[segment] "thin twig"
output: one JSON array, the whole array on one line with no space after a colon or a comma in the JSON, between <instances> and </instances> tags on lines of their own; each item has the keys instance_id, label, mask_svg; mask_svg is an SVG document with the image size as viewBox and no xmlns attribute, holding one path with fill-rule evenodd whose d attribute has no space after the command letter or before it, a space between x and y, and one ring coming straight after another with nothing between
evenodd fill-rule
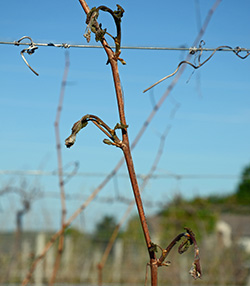
<instances>
[{"instance_id":1,"label":"thin twig","mask_svg":"<svg viewBox=\"0 0 250 286\"><path fill-rule=\"evenodd\" d=\"M63 174L62 156L60 138L60 133L59 128L62 108L63 106L63 102L64 98L65 90L68 74L70 62L69 59L69 54L67 50L65 53L65 65L63 77L61 84L61 88L59 100L57 110L56 118L54 126L55 126L56 144L57 155L58 167L58 173L60 192L62 212L61 217L61 226L63 230L66 216L66 207L65 192ZM50 285L53 285L59 268L62 254L63 250L64 240L64 233L61 234L59 241L58 250L51 278L49 282Z\"/></svg>"}]
</instances>

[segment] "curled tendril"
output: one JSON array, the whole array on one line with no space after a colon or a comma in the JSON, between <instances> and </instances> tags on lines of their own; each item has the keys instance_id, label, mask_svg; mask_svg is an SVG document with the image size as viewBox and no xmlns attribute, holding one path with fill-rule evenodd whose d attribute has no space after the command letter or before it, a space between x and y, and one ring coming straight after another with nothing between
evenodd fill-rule
<instances>
[{"instance_id":1,"label":"curled tendril","mask_svg":"<svg viewBox=\"0 0 250 286\"><path fill-rule=\"evenodd\" d=\"M155 83L148 88L143 91L144 93L146 92L160 83L165 80L175 75L183 64L187 64L196 69L200 68L202 66L212 58L216 52L221 50L224 49L231 50L235 55L241 59L246 59L250 54L250 52L247 52L243 49L239 47L233 48L229 46L220 46L215 49L209 57L202 62L201 63L201 58L203 51L203 47L205 44L206 43L202 40L201 39L199 46L199 48L190 48L189 52L192 56L193 55L198 51L200 51L198 58L198 65L196 65L190 62L185 60L180 62L174 72L164 77L160 80ZM246 52L246 55L244 56L240 55L241 52Z\"/></svg>"},{"instance_id":2,"label":"curled tendril","mask_svg":"<svg viewBox=\"0 0 250 286\"><path fill-rule=\"evenodd\" d=\"M25 63L29 68L35 75L39 76L39 75L29 64L24 55L24 53L28 53L26 54L31 55L39 48L36 46L35 46L33 41L30 37L26 36L23 36L23 37L19 39L19 40L15 42L15 45L19 46L19 44L22 40L27 39L31 40L30 41L30 46L27 48L22 50L20 53Z\"/></svg>"}]
</instances>

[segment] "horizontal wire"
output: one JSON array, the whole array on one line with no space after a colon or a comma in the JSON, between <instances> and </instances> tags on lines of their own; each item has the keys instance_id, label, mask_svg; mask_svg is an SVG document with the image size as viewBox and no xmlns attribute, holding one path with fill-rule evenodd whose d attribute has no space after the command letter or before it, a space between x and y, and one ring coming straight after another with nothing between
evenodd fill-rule
<instances>
[{"instance_id":1,"label":"horizontal wire","mask_svg":"<svg viewBox=\"0 0 250 286\"><path fill-rule=\"evenodd\" d=\"M121 46L121 49L134 50L153 50L180 51L194 51L192 52L201 51L213 51L217 49L215 48L207 48L201 47L203 48L189 47L153 47L147 46L149 47L141 46ZM58 44L50 42L51 43L33 43L34 46L52 47L67 48L104 48L100 45L92 45L76 44L72 44L62 43ZM0 41L0 44L7 45L14 45L18 46L19 45L30 46L30 43L20 42L14 41L10 42L6 41ZM238 47L234 49L227 48L223 48L219 50L224 52L228 51L239 51L239 47ZM250 49L246 48L241 48L241 52L250 52ZM110 46L111 48L115 48L114 46Z\"/></svg>"},{"instance_id":2,"label":"horizontal wire","mask_svg":"<svg viewBox=\"0 0 250 286\"><path fill-rule=\"evenodd\" d=\"M161 179L159 178L165 179L169 178L182 179L235 179L240 178L240 175L220 174L176 174L171 173L167 174L156 174L151 176L152 179ZM57 176L59 172L55 171L51 171L29 170L23 171L21 170L0 170L0 175L15 175L48 176ZM95 173L79 172L73 175L75 176L90 177L104 177L108 175L105 173ZM137 175L139 179L143 179L148 175L141 174L137 174ZM126 177L129 175L125 174L117 174L118 177ZM68 172L64 172L64 176L72 175L72 173Z\"/></svg>"}]
</instances>

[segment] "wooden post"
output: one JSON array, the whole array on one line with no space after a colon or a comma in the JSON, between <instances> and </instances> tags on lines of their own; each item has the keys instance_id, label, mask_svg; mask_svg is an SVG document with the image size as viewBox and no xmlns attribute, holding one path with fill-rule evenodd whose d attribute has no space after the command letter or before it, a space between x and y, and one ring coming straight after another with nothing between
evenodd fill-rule
<instances>
[{"instance_id":1,"label":"wooden post","mask_svg":"<svg viewBox=\"0 0 250 286\"><path fill-rule=\"evenodd\" d=\"M42 252L44 248L45 244L45 235L44 233L40 233L37 235L36 242L36 251L35 249L36 256L39 256ZM38 265L40 266L36 268L34 274L34 281L36 286L41 285L43 281L44 275L44 270L42 266L45 264L43 262L42 265Z\"/></svg>"},{"instance_id":2,"label":"wooden post","mask_svg":"<svg viewBox=\"0 0 250 286\"><path fill-rule=\"evenodd\" d=\"M122 262L123 256L123 241L120 239L118 239L115 244L114 247L113 271L113 276L112 278L114 283L120 283L121 279Z\"/></svg>"}]
</instances>

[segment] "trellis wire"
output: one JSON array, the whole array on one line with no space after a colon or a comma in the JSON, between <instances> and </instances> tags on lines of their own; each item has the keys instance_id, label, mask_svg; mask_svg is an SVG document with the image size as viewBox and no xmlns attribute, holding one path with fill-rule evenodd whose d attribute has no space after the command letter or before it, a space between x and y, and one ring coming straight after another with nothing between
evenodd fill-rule
<instances>
[{"instance_id":1,"label":"trellis wire","mask_svg":"<svg viewBox=\"0 0 250 286\"><path fill-rule=\"evenodd\" d=\"M170 178L183 179L235 179L240 178L240 174L186 174L166 173L157 173L151 176L152 179L166 179ZM57 171L52 171L32 170L0 170L0 175L8 175L31 176L55 176L59 175ZM108 173L88 172L78 172L73 174L75 176L86 177L106 177ZM116 176L121 177L127 177L127 173L119 173L121 174L116 174ZM147 176L144 174L137 174L138 178L143 179ZM73 173L69 172L64 172L64 176L69 176Z\"/></svg>"},{"instance_id":2,"label":"trellis wire","mask_svg":"<svg viewBox=\"0 0 250 286\"><path fill-rule=\"evenodd\" d=\"M203 48L189 47L164 47L144 46L122 46L121 49L134 50L147 50L178 51L188 51L192 53L193 51L193 53L197 51L213 51L217 49L215 48L207 48L201 47ZM78 44L58 43L35 43L34 41L33 45L37 46L48 47L69 48L97 48L102 48L102 46L100 45L90 45ZM0 44L7 45L21 45L30 46L30 43L21 42L17 43L17 41L0 41ZM218 51L228 52L233 50L234 51L238 51L239 47L234 48L236 49L224 48L223 48ZM250 52L250 48L240 48L242 52ZM111 46L111 48L116 48L113 46Z\"/></svg>"}]
</instances>

